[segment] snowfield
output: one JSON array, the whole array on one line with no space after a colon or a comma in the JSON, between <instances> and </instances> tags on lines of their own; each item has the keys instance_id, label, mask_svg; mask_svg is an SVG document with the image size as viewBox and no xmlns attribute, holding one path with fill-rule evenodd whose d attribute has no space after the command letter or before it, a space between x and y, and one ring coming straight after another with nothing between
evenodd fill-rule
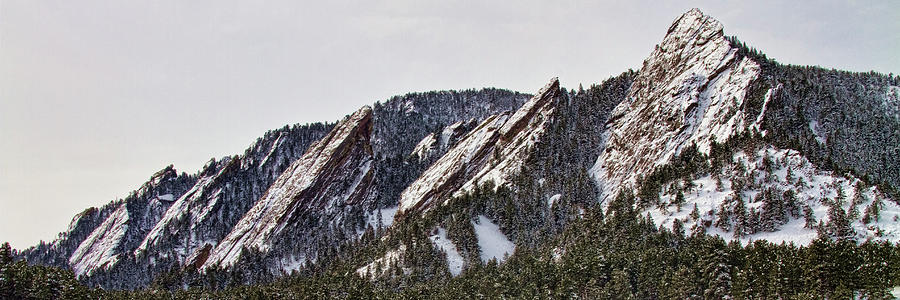
<instances>
[{"instance_id":1,"label":"snowfield","mask_svg":"<svg viewBox=\"0 0 900 300\"><path fill-rule=\"evenodd\" d=\"M756 152L753 159L743 152L736 153L732 160L737 170L732 169L721 175L721 186L717 185L716 175L708 175L691 181L695 187L684 193L685 201L680 207L671 204L675 200L674 187L670 184L660 194L660 202L666 205L645 210L657 225L672 229L675 219L683 221L685 232L704 222L715 223L716 213L728 199L738 196L746 202L747 211L762 210L763 203L754 200L761 191L772 188L779 190L791 190L795 192L796 198L801 207L809 207L816 221L829 222L828 206L825 202L835 198L842 192L845 199L841 207L845 213L852 217L851 224L857 241L876 240L897 241L900 237L900 207L875 187L868 187L858 192L856 187L860 180L851 176L842 176L817 168L796 151L768 147ZM818 236L817 229L805 227L806 223L801 211L801 217L792 217L774 231L762 231L735 239L733 231L727 231L715 226L704 228L707 233L720 236L727 240L739 240L744 246L755 240L765 240L775 243L793 243L797 245L807 245ZM750 176L760 187L746 188L737 196L729 179L740 175L738 171ZM863 219L866 211L877 202L880 211L876 219L873 215L867 224ZM765 171L764 158L772 162L773 166L771 173ZM690 215L696 205L700 218L694 219Z\"/></svg>"},{"instance_id":2,"label":"snowfield","mask_svg":"<svg viewBox=\"0 0 900 300\"><path fill-rule=\"evenodd\" d=\"M462 257L459 253L455 244L447 236L447 231L443 228L438 228L437 233L429 237L435 247L445 253L448 265L448 269L452 276L457 276L463 271L464 261Z\"/></svg>"},{"instance_id":3,"label":"snowfield","mask_svg":"<svg viewBox=\"0 0 900 300\"><path fill-rule=\"evenodd\" d=\"M481 251L480 257L483 262L487 262L495 258L499 262L504 261L507 257L513 254L515 250L515 245L500 231L499 226L494 223L488 218L483 215L479 215L477 223L473 222L474 229L478 240L478 244Z\"/></svg>"}]
</instances>

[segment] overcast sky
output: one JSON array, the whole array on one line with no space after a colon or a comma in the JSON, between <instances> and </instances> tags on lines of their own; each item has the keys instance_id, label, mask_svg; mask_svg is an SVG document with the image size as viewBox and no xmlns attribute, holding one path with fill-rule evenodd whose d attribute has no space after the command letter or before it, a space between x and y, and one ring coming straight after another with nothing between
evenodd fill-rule
<instances>
[{"instance_id":1,"label":"overcast sky","mask_svg":"<svg viewBox=\"0 0 900 300\"><path fill-rule=\"evenodd\" d=\"M727 35L735 35L781 62L852 70L900 73L900 12L896 1L809 2L805 1L700 1L601 3L597 1L432 1L406 1L345 3L336 1L70 1L0 0L0 241L9 241L18 249L55 237L78 211L125 196L166 165L173 164L180 171L194 173L210 158L240 153L267 130L288 124L336 120L366 104L413 91L498 87L532 93L556 75L566 87L587 86L631 68L638 69L674 19L694 6L722 21Z\"/></svg>"}]
</instances>

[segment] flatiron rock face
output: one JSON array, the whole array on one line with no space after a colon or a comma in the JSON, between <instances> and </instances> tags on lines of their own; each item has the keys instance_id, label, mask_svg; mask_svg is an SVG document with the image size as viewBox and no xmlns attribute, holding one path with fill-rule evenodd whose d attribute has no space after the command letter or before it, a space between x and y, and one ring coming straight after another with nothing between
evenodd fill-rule
<instances>
[{"instance_id":1,"label":"flatiron rock face","mask_svg":"<svg viewBox=\"0 0 900 300\"><path fill-rule=\"evenodd\" d=\"M340 123L325 137L311 146L304 155L296 161L272 184L264 195L212 252L204 266L220 265L229 266L238 259L243 249L255 249L265 252L281 237L285 229L302 225L300 215L311 213L322 215L333 215L341 211L342 206L359 204L369 199L369 187L372 182L372 152L370 142L372 127L372 110L368 107L364 107Z\"/></svg>"},{"instance_id":2,"label":"flatiron rock face","mask_svg":"<svg viewBox=\"0 0 900 300\"><path fill-rule=\"evenodd\" d=\"M606 147L594 166L594 174L608 196L622 187L634 186L637 174L646 174L656 167L665 163L684 148L694 143L698 145L699 152L708 153L711 142L715 140L721 142L752 125L759 116L747 116L742 108L753 80L760 75L760 65L749 58L737 56L739 49L731 45L724 35L722 25L717 21L695 9L681 16L669 29L664 39L645 61L624 102L618 105L610 118Z\"/></svg>"},{"instance_id":3,"label":"flatiron rock face","mask_svg":"<svg viewBox=\"0 0 900 300\"><path fill-rule=\"evenodd\" d=\"M479 125L437 161L402 193L399 208L401 212L414 211L422 212L442 203L452 196L458 196L488 181L500 185L521 168L532 146L539 140L554 109L554 99L560 95L558 79L554 79L516 111L493 115Z\"/></svg>"}]
</instances>

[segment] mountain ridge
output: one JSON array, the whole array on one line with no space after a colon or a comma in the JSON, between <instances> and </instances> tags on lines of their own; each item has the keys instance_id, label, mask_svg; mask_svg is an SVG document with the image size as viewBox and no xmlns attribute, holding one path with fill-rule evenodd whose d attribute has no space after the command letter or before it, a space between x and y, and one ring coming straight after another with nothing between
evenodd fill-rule
<instances>
[{"instance_id":1,"label":"mountain ridge","mask_svg":"<svg viewBox=\"0 0 900 300\"><path fill-rule=\"evenodd\" d=\"M900 148L882 146L900 143L900 118L895 107L900 95L900 78L780 65L724 33L724 25L694 8L677 18L638 72L628 71L583 91L565 90L555 77L533 96L500 90L414 93L366 106L337 123L287 127L259 139L242 155L210 161L197 175L178 175L171 166L156 175L129 200L77 215L68 231L53 243L58 249L37 246L21 254L32 263L74 268L83 282L107 288L140 288L169 271L206 273L231 272L246 284L331 264L334 260L351 258L357 275L370 280L389 280L398 276L440 276L442 269L457 276L493 259L501 263L509 256L548 244L598 206L607 212L621 208L617 200L634 192L633 212L661 230L698 232L749 245L754 239L807 245L819 236L847 241L900 240L896 188L900 178ZM151 183L157 175L173 176L177 183L160 194ZM430 256L446 258L422 271L411 268L415 260ZM353 245L377 245L378 251L354 254ZM512 246L494 250L486 241ZM570 250L559 246L560 255Z\"/></svg>"}]
</instances>

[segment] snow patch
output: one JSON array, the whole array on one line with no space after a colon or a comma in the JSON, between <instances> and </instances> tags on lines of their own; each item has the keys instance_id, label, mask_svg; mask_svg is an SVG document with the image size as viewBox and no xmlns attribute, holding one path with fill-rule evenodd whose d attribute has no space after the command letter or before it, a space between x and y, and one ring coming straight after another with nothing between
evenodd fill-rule
<instances>
[{"instance_id":1,"label":"snow patch","mask_svg":"<svg viewBox=\"0 0 900 300\"><path fill-rule=\"evenodd\" d=\"M499 226L494 223L488 218L483 215L478 215L478 223L472 222L478 240L478 244L481 251L480 257L483 262L487 262L494 258L499 262L504 261L508 256L513 254L515 250L515 245L500 231Z\"/></svg>"},{"instance_id":2,"label":"snow patch","mask_svg":"<svg viewBox=\"0 0 900 300\"><path fill-rule=\"evenodd\" d=\"M819 144L824 145L827 143L827 139L825 135L821 132L821 128L819 124L816 120L811 120L808 125L808 127L813 134L815 138L815 139Z\"/></svg>"},{"instance_id":3,"label":"snow patch","mask_svg":"<svg viewBox=\"0 0 900 300\"><path fill-rule=\"evenodd\" d=\"M380 221L382 229L390 227L394 223L395 216L399 209L397 205L396 207L383 208L375 210L366 214L366 226L377 230L379 221L378 215L380 210L381 217Z\"/></svg>"},{"instance_id":4,"label":"snow patch","mask_svg":"<svg viewBox=\"0 0 900 300\"><path fill-rule=\"evenodd\" d=\"M301 255L300 257L291 256L281 259L280 264L281 262L281 271L285 274L290 274L294 272L299 270L306 265L307 261L306 257Z\"/></svg>"},{"instance_id":5,"label":"snow patch","mask_svg":"<svg viewBox=\"0 0 900 300\"><path fill-rule=\"evenodd\" d=\"M435 247L445 253L448 265L448 269L452 276L457 276L462 272L464 263L463 259L452 240L447 237L447 231L443 228L438 228L436 234L429 237Z\"/></svg>"},{"instance_id":6,"label":"snow patch","mask_svg":"<svg viewBox=\"0 0 900 300\"><path fill-rule=\"evenodd\" d=\"M684 193L684 203L680 208L674 204L676 186L667 185L661 193L660 200L663 205L646 209L642 212L650 215L656 225L672 229L675 220L680 220L684 225L685 232L702 225L707 233L720 236L727 240L739 240L744 246L756 240L764 240L775 243L793 243L797 245L807 245L819 236L815 228L806 228L802 207L809 207L815 220L827 223L829 207L825 202L836 198L842 189L845 199L841 208L849 217L855 197L859 201L855 205L858 216L850 222L855 234L855 239L860 242L868 240L885 240L893 242L900 240L900 222L894 216L900 216L900 207L875 187L869 187L859 191L855 189L860 180L850 176L843 176L817 168L798 152L794 150L777 149L771 146L756 152L753 158L740 151L733 156L733 165L742 166L747 170L729 170L721 176L721 186L712 174L691 181L693 186ZM800 217L788 216L787 222L770 231L761 231L737 238L731 230L727 231L715 226L703 226L715 223L722 203L737 196L744 200L747 210L762 211L763 201L755 201L758 194L770 188L780 191L792 190L800 209ZM737 195L729 179L741 174L749 175L755 186L747 187ZM873 218L867 223L863 222L863 213L877 201L880 212L878 218ZM771 172L765 171L764 157L772 163ZM700 218L695 219L689 216L696 205Z\"/></svg>"},{"instance_id":7,"label":"snow patch","mask_svg":"<svg viewBox=\"0 0 900 300\"><path fill-rule=\"evenodd\" d=\"M548 207L552 207L555 203L557 201L561 198L562 195L560 194L556 194L551 196L547 199L547 205Z\"/></svg>"},{"instance_id":8,"label":"snow patch","mask_svg":"<svg viewBox=\"0 0 900 300\"><path fill-rule=\"evenodd\" d=\"M394 264L398 263L406 250L406 245L401 245L398 249L387 251L383 257L376 259L370 263L355 270L355 273L360 277L368 279L373 279L381 276L388 272ZM403 271L406 271L405 267Z\"/></svg>"},{"instance_id":9,"label":"snow patch","mask_svg":"<svg viewBox=\"0 0 900 300\"><path fill-rule=\"evenodd\" d=\"M429 156L435 147L435 144L437 141L433 133L431 133L422 139L414 148L414 149L410 155L415 155L421 160L423 160Z\"/></svg>"},{"instance_id":10,"label":"snow patch","mask_svg":"<svg viewBox=\"0 0 900 300\"><path fill-rule=\"evenodd\" d=\"M883 102L887 115L892 115L896 119L900 119L900 87L896 86L889 86L886 91Z\"/></svg>"}]
</instances>

